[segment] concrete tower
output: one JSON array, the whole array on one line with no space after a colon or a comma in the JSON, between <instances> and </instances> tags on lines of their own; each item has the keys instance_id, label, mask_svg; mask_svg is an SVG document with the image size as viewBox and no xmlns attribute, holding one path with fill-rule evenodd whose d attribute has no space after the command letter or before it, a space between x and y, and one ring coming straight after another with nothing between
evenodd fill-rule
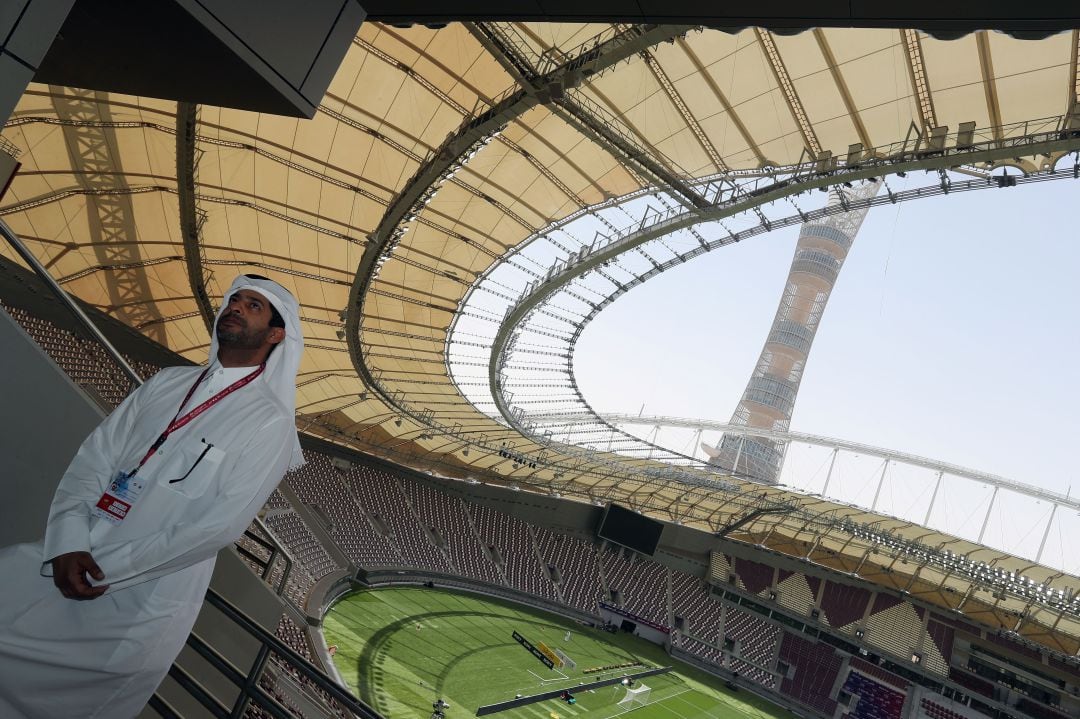
<instances>
[{"instance_id":1,"label":"concrete tower","mask_svg":"<svg viewBox=\"0 0 1080 719\"><path fill-rule=\"evenodd\" d=\"M785 288L771 328L753 373L731 420L731 424L782 432L788 429L807 358L828 300L841 268L867 212L862 209L842 213L802 225ZM764 438L729 434L715 447L702 444L710 463L733 473L764 484L777 484L786 448L783 442ZM846 204L850 201L875 196L881 181L863 183L855 188L835 187L829 193L829 205Z\"/></svg>"}]
</instances>

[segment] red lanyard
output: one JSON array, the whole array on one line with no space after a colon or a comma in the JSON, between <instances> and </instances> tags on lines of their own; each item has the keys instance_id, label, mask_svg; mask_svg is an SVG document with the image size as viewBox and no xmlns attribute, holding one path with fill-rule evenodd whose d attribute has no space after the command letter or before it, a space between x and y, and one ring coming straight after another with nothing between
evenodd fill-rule
<instances>
[{"instance_id":1,"label":"red lanyard","mask_svg":"<svg viewBox=\"0 0 1080 719\"><path fill-rule=\"evenodd\" d=\"M148 460L164 443L171 433L181 428L212 407L225 397L247 385L261 374L265 368L265 362L258 369L233 383L190 411L181 418L180 413L191 398L198 387L209 371L209 366L204 370L185 396L176 414L165 430L152 445L134 470L130 472L129 477L134 476Z\"/></svg>"}]
</instances>

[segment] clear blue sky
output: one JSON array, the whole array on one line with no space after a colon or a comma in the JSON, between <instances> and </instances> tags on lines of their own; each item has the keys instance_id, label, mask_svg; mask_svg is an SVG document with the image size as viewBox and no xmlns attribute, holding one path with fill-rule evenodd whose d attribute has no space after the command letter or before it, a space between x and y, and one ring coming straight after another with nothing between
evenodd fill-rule
<instances>
[{"instance_id":1,"label":"clear blue sky","mask_svg":"<svg viewBox=\"0 0 1080 719\"><path fill-rule=\"evenodd\" d=\"M1080 181L1069 180L1003 189L991 189L876 208L869 213L840 276L812 350L793 417L791 430L837 437L926 456L1064 492L1072 485L1080 491L1074 448L1080 426L1075 414L1080 392L1080 331L1078 327L1080 252L1075 221ZM723 248L666 273L625 295L599 316L585 332L576 354L576 371L585 396L600 411L638 412L644 402L646 413L728 420L751 372L775 312L798 232L794 227ZM890 178L893 189L902 188L904 180Z\"/></svg>"}]
</instances>

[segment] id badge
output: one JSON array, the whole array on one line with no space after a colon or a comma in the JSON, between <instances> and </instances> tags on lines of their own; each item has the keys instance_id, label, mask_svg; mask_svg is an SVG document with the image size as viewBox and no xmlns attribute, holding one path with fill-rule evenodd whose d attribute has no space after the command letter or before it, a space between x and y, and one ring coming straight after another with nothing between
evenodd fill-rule
<instances>
[{"instance_id":1,"label":"id badge","mask_svg":"<svg viewBox=\"0 0 1080 719\"><path fill-rule=\"evenodd\" d=\"M121 523L136 502L143 489L144 485L140 478L132 476L125 472L121 471L115 477L92 510L93 515L104 519L114 524Z\"/></svg>"}]
</instances>

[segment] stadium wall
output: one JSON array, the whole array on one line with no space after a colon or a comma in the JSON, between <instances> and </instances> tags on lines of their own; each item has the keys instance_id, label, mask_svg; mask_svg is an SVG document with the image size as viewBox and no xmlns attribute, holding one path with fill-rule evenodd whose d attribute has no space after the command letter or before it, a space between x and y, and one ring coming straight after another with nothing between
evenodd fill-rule
<instances>
[{"instance_id":1,"label":"stadium wall","mask_svg":"<svg viewBox=\"0 0 1080 719\"><path fill-rule=\"evenodd\" d=\"M323 616L334 604L353 590L368 587L385 587L407 585L411 586L428 585L434 587L460 590L526 605L589 625L601 624L604 620L597 614L591 614L561 603L550 601L540 597L505 587L500 587L458 576L418 571L377 571L369 572L361 571L353 585L346 588L337 588L333 594L328 594L324 604Z\"/></svg>"},{"instance_id":2,"label":"stadium wall","mask_svg":"<svg viewBox=\"0 0 1080 719\"><path fill-rule=\"evenodd\" d=\"M49 507L59 480L84 438L105 417L105 412L61 370L4 309L0 306L0 375L13 380L5 382L4 400L0 405L0 452L4 458L3 479L0 486L6 499L5 521L0 524L0 546L38 540L43 537Z\"/></svg>"}]
</instances>

